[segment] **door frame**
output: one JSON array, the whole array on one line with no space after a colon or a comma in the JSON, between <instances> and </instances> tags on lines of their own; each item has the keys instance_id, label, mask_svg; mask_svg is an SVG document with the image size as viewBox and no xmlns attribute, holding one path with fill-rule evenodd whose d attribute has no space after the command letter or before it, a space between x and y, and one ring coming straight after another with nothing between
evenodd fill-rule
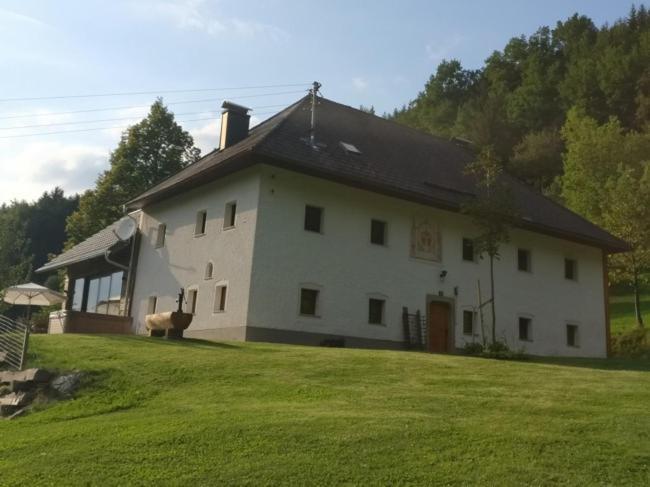
<instances>
[{"instance_id":1,"label":"door frame","mask_svg":"<svg viewBox=\"0 0 650 487\"><path fill-rule=\"evenodd\" d=\"M437 294L426 294L426 312L427 336L428 336L430 324L430 304L433 302L443 303L448 305L449 311L448 334L447 353L456 353L455 341L456 323L456 314L455 310L456 306L456 299L452 297L441 296Z\"/></svg>"}]
</instances>

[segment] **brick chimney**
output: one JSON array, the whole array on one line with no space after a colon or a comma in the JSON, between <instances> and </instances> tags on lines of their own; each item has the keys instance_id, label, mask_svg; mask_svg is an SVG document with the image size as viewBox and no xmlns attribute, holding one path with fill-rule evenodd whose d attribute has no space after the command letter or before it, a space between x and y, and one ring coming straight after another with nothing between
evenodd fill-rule
<instances>
[{"instance_id":1,"label":"brick chimney","mask_svg":"<svg viewBox=\"0 0 650 487\"><path fill-rule=\"evenodd\" d=\"M222 150L242 140L248 136L250 116L248 113L249 108L231 102L225 101L222 106L221 128L219 150Z\"/></svg>"}]
</instances>

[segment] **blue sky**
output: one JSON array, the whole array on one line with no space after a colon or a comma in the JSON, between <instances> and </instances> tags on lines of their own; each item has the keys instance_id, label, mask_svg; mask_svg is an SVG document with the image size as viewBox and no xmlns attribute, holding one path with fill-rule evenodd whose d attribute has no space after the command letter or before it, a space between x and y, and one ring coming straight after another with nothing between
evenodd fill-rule
<instances>
[{"instance_id":1,"label":"blue sky","mask_svg":"<svg viewBox=\"0 0 650 487\"><path fill-rule=\"evenodd\" d=\"M0 200L5 202L15 198L33 199L56 184L73 193L91 187L98 173L106 167L110 150L116 146L123 127L145 115L156 94L78 98L23 100L6 99L131 92L228 88L223 90L167 93L162 95L205 153L218 144L218 109L225 98L253 107L254 123L300 97L313 79L321 82L324 96L353 106L372 105L381 113L406 103L415 96L443 58L458 58L466 67L479 67L494 49L501 49L511 37L534 32L541 25L552 25L576 12L590 16L598 26L626 15L631 3L601 0L491 1L288 1L152 0L72 1L1 0L0 7ZM238 89L242 87L299 84L300 86ZM29 136L24 135L63 131L70 133ZM98 109L104 110L71 114L63 112ZM28 125L39 127L10 128Z\"/></svg>"}]
</instances>

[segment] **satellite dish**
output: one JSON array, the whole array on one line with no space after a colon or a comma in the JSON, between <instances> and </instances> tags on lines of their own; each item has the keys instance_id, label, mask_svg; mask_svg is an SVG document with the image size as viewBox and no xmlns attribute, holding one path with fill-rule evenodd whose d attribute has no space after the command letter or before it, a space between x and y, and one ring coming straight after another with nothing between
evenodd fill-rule
<instances>
[{"instance_id":1,"label":"satellite dish","mask_svg":"<svg viewBox=\"0 0 650 487\"><path fill-rule=\"evenodd\" d=\"M137 224L135 220L129 216L125 216L117 223L117 227L112 231L120 241L126 241L130 239L135 233L137 229Z\"/></svg>"}]
</instances>

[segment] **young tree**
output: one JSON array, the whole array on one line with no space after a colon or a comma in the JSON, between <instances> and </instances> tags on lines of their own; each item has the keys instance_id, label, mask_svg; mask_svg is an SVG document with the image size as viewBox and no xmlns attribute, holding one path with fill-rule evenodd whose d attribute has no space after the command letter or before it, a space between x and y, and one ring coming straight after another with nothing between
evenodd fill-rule
<instances>
[{"instance_id":1,"label":"young tree","mask_svg":"<svg viewBox=\"0 0 650 487\"><path fill-rule=\"evenodd\" d=\"M99 176L94 189L86 191L80 199L78 210L67 219L68 247L78 243L117 219L123 214L123 205L130 199L197 160L200 156L200 150L195 147L192 136L176 122L172 114L159 98L153 104L147 117L124 132L117 148L110 155L110 168Z\"/></svg>"},{"instance_id":2,"label":"young tree","mask_svg":"<svg viewBox=\"0 0 650 487\"><path fill-rule=\"evenodd\" d=\"M475 224L479 229L479 235L474 239L475 250L480 256L487 255L489 260L490 274L490 303L492 323L491 332L491 342L496 343L496 320L494 261L499 258L500 245L509 241L509 232L511 227L517 219L517 213L511 190L507 182L507 177L502 174L502 163L495 156L492 147L487 147L480 154L476 161L469 165L466 170L468 174L475 178L478 191L475 199L465 204L462 209L464 213L470 216Z\"/></svg>"},{"instance_id":3,"label":"young tree","mask_svg":"<svg viewBox=\"0 0 650 487\"><path fill-rule=\"evenodd\" d=\"M620 165L616 175L611 178L607 185L607 191L609 196L607 208L604 212L604 223L610 231L630 244L632 248L630 252L615 254L610 257L610 264L611 276L614 282L625 282L633 286L636 322L640 328L644 326L640 305L640 287L650 272L650 161L639 168L627 167Z\"/></svg>"}]
</instances>

